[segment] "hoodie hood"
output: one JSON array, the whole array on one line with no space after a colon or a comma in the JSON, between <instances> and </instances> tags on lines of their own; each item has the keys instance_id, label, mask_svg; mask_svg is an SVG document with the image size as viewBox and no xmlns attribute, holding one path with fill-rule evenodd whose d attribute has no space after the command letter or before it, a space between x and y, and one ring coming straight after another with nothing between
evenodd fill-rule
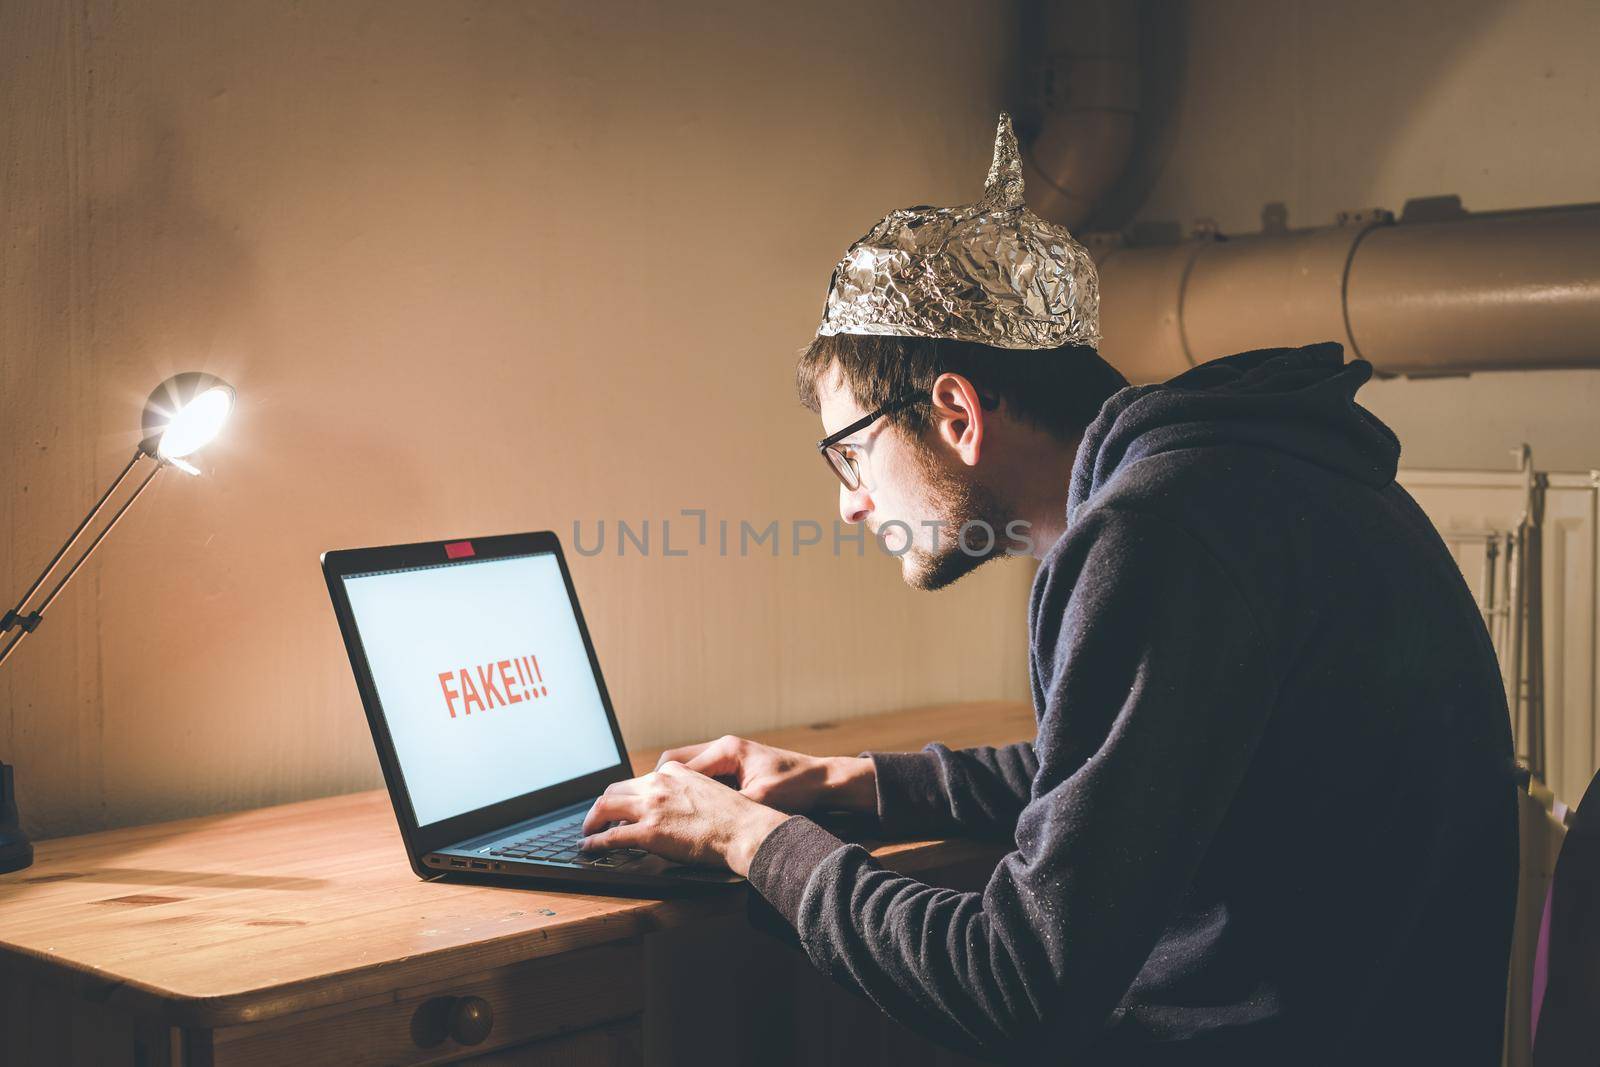
<instances>
[{"instance_id":1,"label":"hoodie hood","mask_svg":"<svg viewBox=\"0 0 1600 1067\"><path fill-rule=\"evenodd\" d=\"M1342 345L1330 342L1298 348L1262 349L1204 363L1162 384L1123 389L1108 400L1084 434L1074 466L1068 500L1068 520L1073 522L1081 506L1124 467L1161 452L1239 444L1283 452L1380 489L1394 480L1400 451L1398 439L1387 426L1355 402L1354 393L1372 377L1371 364L1360 360L1344 363Z\"/></svg>"}]
</instances>

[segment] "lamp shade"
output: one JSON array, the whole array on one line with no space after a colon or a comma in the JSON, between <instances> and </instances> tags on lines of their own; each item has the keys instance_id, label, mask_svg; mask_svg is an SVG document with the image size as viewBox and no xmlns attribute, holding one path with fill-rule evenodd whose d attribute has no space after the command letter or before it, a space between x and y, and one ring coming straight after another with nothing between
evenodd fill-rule
<instances>
[{"instance_id":1,"label":"lamp shade","mask_svg":"<svg viewBox=\"0 0 1600 1067\"><path fill-rule=\"evenodd\" d=\"M143 414L142 427L145 435L140 450L160 460L178 460L201 449L216 437L232 413L235 397L234 389L219 377L202 372L183 372L162 382L150 395Z\"/></svg>"}]
</instances>

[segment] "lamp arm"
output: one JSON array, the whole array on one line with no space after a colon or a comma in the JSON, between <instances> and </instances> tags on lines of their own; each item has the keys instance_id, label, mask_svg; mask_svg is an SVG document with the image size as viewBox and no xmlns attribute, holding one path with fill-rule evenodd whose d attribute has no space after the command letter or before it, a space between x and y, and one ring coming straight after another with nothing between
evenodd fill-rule
<instances>
[{"instance_id":1,"label":"lamp arm","mask_svg":"<svg viewBox=\"0 0 1600 1067\"><path fill-rule=\"evenodd\" d=\"M37 628L45 612L71 579L167 463L152 455L156 465L114 514L108 524L97 534L83 553L54 587L39 606L27 615L23 613L29 601L99 513L117 489L126 479L142 455L149 455L140 448L127 465L58 552L15 608L6 614L0 634L15 624L19 631L0 650L0 664L4 663L25 636Z\"/></svg>"},{"instance_id":2,"label":"lamp arm","mask_svg":"<svg viewBox=\"0 0 1600 1067\"><path fill-rule=\"evenodd\" d=\"M51 560L8 615L14 617L20 617L29 601L41 586L126 478L138 461L144 451L138 449L123 470L105 491L94 506Z\"/></svg>"}]
</instances>

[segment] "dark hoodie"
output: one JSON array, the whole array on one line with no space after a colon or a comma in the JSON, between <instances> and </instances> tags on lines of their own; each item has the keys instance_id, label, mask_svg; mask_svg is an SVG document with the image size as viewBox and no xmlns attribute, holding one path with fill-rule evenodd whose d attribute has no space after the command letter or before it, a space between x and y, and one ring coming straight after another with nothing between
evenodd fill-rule
<instances>
[{"instance_id":1,"label":"dark hoodie","mask_svg":"<svg viewBox=\"0 0 1600 1067\"><path fill-rule=\"evenodd\" d=\"M1352 399L1372 370L1328 345L1247 353L1206 364L1162 385L1125 389L1111 398L1083 437L1066 502L1069 527L1039 567L1030 604L1032 690L1038 721L1036 742L994 749L875 755L881 823L889 833L995 835L1015 840L982 892L954 892L894 874L805 818L789 819L758 850L750 881L795 927L814 964L914 1029L988 1057L1071 1064L1498 1064L1516 874L1516 817L1507 706L1490 640L1457 567L1428 520L1396 481L1397 438Z\"/></svg>"}]
</instances>

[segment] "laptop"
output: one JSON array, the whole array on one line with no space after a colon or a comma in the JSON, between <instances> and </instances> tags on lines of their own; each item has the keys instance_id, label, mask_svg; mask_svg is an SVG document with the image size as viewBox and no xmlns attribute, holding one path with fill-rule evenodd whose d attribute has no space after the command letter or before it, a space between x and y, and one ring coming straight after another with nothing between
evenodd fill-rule
<instances>
[{"instance_id":1,"label":"laptop","mask_svg":"<svg viewBox=\"0 0 1600 1067\"><path fill-rule=\"evenodd\" d=\"M583 817L608 784L634 776L558 537L541 532L326 552L322 567L411 865L420 878L495 876L608 887L661 888L695 883L743 881L725 870L679 865L635 849L583 854L578 848Z\"/></svg>"}]
</instances>

